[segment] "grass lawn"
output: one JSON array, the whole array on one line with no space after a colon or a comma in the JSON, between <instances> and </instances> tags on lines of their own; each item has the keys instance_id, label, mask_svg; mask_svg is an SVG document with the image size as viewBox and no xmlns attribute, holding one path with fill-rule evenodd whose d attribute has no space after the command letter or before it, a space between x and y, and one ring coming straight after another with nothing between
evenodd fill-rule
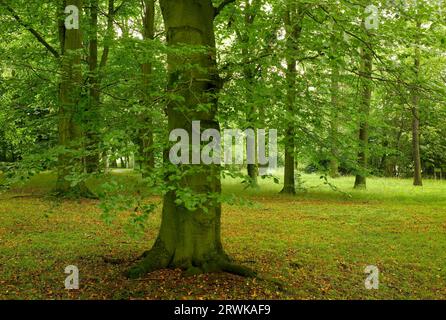
<instances>
[{"instance_id":1,"label":"grass lawn","mask_svg":"<svg viewBox=\"0 0 446 320\"><path fill-rule=\"evenodd\" d=\"M352 191L353 178L347 177L334 180L335 185L344 193L333 191L314 175L303 176L307 190L295 197L279 195L280 186L263 180L259 191L245 191L236 180L225 180L224 192L243 196L252 201L252 205L223 205L222 236L226 251L240 263L259 271L259 279L248 279L226 274L213 274L185 277L177 270L158 271L138 280L128 280L122 275L139 255L150 247L156 236L160 221L160 210L151 216L145 237L134 239L124 232L125 216L106 226L102 219L97 200L58 201L41 195L51 188L54 179L49 173L37 177L27 185L0 195L0 299L437 299L446 299L446 181L426 181L423 188L412 187L410 180L388 179L369 179L367 191ZM80 271L80 289L75 291L64 290L64 268L69 265L76 265ZM366 290L364 267L375 264L380 270L380 286L378 290ZM131 180L131 175L121 172L122 180ZM149 201L160 201L157 197Z\"/></svg>"}]
</instances>

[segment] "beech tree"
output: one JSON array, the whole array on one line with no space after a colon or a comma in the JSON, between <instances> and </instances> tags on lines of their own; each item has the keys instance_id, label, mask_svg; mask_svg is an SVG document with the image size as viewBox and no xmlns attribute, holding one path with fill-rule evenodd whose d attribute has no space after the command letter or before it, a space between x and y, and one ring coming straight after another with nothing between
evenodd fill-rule
<instances>
[{"instance_id":1,"label":"beech tree","mask_svg":"<svg viewBox=\"0 0 446 320\"><path fill-rule=\"evenodd\" d=\"M372 59L372 54L369 48L364 46L361 50L360 83L360 109L359 116L360 120L359 127L359 141L358 164L362 171L358 173L357 172L354 186L359 189L366 188L366 180L368 163L369 147L369 120L371 103L372 93L372 85L371 81L373 64Z\"/></svg>"},{"instance_id":2,"label":"beech tree","mask_svg":"<svg viewBox=\"0 0 446 320\"><path fill-rule=\"evenodd\" d=\"M414 73L415 83L411 91L412 97L412 148L414 167L414 180L413 184L416 186L422 186L422 175L420 148L420 114L419 110L420 102L420 96L417 88L419 80L421 57L418 38L418 35L415 36L416 39L414 57ZM421 23L417 20L416 25L417 32L421 27Z\"/></svg>"},{"instance_id":3,"label":"beech tree","mask_svg":"<svg viewBox=\"0 0 446 320\"><path fill-rule=\"evenodd\" d=\"M63 47L61 62L61 66L62 77L60 85L60 104L58 118L59 145L64 149L59 156L58 169L58 175L56 191L62 194L65 194L72 191L71 182L65 178L70 175L72 169L78 167L77 170L81 171L82 162L74 155L72 150L82 149L82 141L83 133L80 116L83 114L81 107L82 72L81 67L81 55L80 51L83 47L80 27L75 27L68 29L65 27L61 36ZM82 8L82 0L67 0L65 5L74 7L77 12L73 12L74 19L79 19L79 12ZM79 188L83 188L83 185L78 185Z\"/></svg>"},{"instance_id":4,"label":"beech tree","mask_svg":"<svg viewBox=\"0 0 446 320\"><path fill-rule=\"evenodd\" d=\"M281 192L287 194L296 194L295 177L296 160L295 157L296 150L295 141L295 124L290 121L296 111L296 91L297 55L299 48L298 43L300 35L302 31L302 22L305 15L306 6L298 2L296 3L289 3L284 14L284 18L287 41L286 42L286 59L287 69L286 73L287 91L287 117L284 119L286 131L285 140L285 153L284 176L284 186Z\"/></svg>"},{"instance_id":5,"label":"beech tree","mask_svg":"<svg viewBox=\"0 0 446 320\"><path fill-rule=\"evenodd\" d=\"M141 120L144 124L143 129L139 134L140 144L140 154L142 155L143 173L145 175L147 170L152 170L155 166L155 160L153 147L154 141L153 127L154 123L150 117L143 115ZM143 36L145 41L150 41L154 39L155 33L155 0L145 0L143 3ZM149 62L145 62L141 64L142 78L143 104L147 105L149 101L151 85L150 84L150 77L152 73L152 64Z\"/></svg>"},{"instance_id":6,"label":"beech tree","mask_svg":"<svg viewBox=\"0 0 446 320\"><path fill-rule=\"evenodd\" d=\"M152 249L144 254L144 259L129 271L129 277L135 277L162 268L181 268L190 273L225 271L246 275L254 274L248 269L231 263L224 251L221 241L221 205L220 201L221 185L220 169L218 165L197 165L193 168L187 165L180 164L168 174L181 174L177 184L173 183L177 179L171 179L171 188L164 197L161 226L158 237ZM215 36L214 31L214 19L231 1L226 1L216 8L210 0L160 0L165 25L167 42L170 47L199 46L205 48L199 52L177 55L172 53L168 55L169 87L183 98L169 103L167 111L169 130L184 129L192 138L192 121L200 121L204 129L220 130L217 114L218 93L221 88L221 81L217 69ZM192 194L197 198L197 203L193 205L187 204L188 200L180 195L186 192ZM185 63L193 67L185 70Z\"/></svg>"}]
</instances>

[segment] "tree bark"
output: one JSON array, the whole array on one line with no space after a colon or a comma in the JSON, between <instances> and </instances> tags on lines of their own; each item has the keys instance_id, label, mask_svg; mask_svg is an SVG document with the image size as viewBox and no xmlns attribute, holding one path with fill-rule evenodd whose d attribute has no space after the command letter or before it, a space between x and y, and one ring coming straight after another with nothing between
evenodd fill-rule
<instances>
[{"instance_id":1,"label":"tree bark","mask_svg":"<svg viewBox=\"0 0 446 320\"><path fill-rule=\"evenodd\" d=\"M303 16L300 4L290 4L290 6L285 13L284 20L285 24L287 41L286 42L286 50L287 70L286 74L287 90L287 115L285 120L284 118L285 136L285 156L284 179L284 186L281 193L286 194L296 194L295 177L295 169L296 165L295 152L296 151L295 144L294 116L295 112L296 94L297 61L298 43L301 33Z\"/></svg>"},{"instance_id":2,"label":"tree bark","mask_svg":"<svg viewBox=\"0 0 446 320\"><path fill-rule=\"evenodd\" d=\"M139 145L141 169L143 176L147 176L150 171L154 169L155 165L155 159L153 147L154 142L153 121L150 114L145 113L141 115L141 124L142 128L140 130L138 140L140 145ZM143 36L145 41L150 41L154 39L155 21L155 0L144 0L143 31ZM149 103L150 93L151 88L150 83L150 79L152 72L152 65L149 61L141 65L142 77L143 104L148 107Z\"/></svg>"},{"instance_id":3,"label":"tree bark","mask_svg":"<svg viewBox=\"0 0 446 320\"><path fill-rule=\"evenodd\" d=\"M180 164L177 169L182 173L179 183L167 176L166 180L173 189L164 196L161 226L158 237L152 249L145 254L143 260L128 272L128 276L133 278L160 268L181 268L190 273L221 271L227 271L245 275L254 274L247 269L232 264L223 249L220 236L221 203L210 195L221 195L220 165L194 165L192 170L190 165ZM184 129L192 136L192 121L200 121L203 129L211 128L220 131L219 123L216 117L217 109L217 94L222 84L217 72L216 51L213 22L215 11L211 0L160 0L165 26L168 45L175 48L184 45L202 46L208 48L207 52L190 53L186 55L168 54L169 88L182 97L182 101L171 101L167 107L169 130ZM186 206L180 196L181 191L188 190L194 195L198 195L203 199L200 206L192 208ZM198 107L203 104L210 105L210 110L203 111ZM200 67L185 70L184 65L195 65Z\"/></svg>"},{"instance_id":4,"label":"tree bark","mask_svg":"<svg viewBox=\"0 0 446 320\"><path fill-rule=\"evenodd\" d=\"M355 181L354 188L359 189L365 189L366 185L368 162L368 157L369 149L368 145L369 133L369 122L368 120L370 111L372 94L372 85L371 80L373 64L371 51L367 48L361 48L361 69L360 73L361 89L361 99L359 117L360 117L359 132L359 146L358 159L357 163L360 171L358 171Z\"/></svg>"},{"instance_id":5,"label":"tree bark","mask_svg":"<svg viewBox=\"0 0 446 320\"><path fill-rule=\"evenodd\" d=\"M98 62L98 40L97 36L98 24L98 0L90 0L90 24L89 55L89 87L90 85L89 94L89 99L88 108L86 112L87 123L86 134L87 155L85 161L87 174L99 171L99 153L98 148L99 142L97 121L99 117L100 94L99 85Z\"/></svg>"},{"instance_id":6,"label":"tree bark","mask_svg":"<svg viewBox=\"0 0 446 320\"><path fill-rule=\"evenodd\" d=\"M255 80L255 71L252 64L249 60L251 56L249 50L250 39L248 33L255 19L257 10L260 3L258 1L253 9L249 0L246 0L244 9L245 13L245 22L246 28L245 33L240 33L239 37L243 44L242 51L243 57L245 58L243 70L245 80L247 84L246 89L246 96L247 106L246 113L247 129L253 129L255 133L256 125L258 121L258 111L254 103L253 91ZM255 163L247 164L247 173L250 181L250 186L254 188L258 188L258 179L259 171L257 153L254 157ZM257 134L255 137L254 150L257 150ZM247 145L247 153L249 151Z\"/></svg>"},{"instance_id":7,"label":"tree bark","mask_svg":"<svg viewBox=\"0 0 446 320\"><path fill-rule=\"evenodd\" d=\"M330 131L331 151L331 155L329 167L329 174L331 178L335 178L339 177L339 171L338 150L336 146L337 144L337 138L339 126L338 114L339 110L339 70L337 66L333 66L332 70L331 79L331 112Z\"/></svg>"},{"instance_id":8,"label":"tree bark","mask_svg":"<svg viewBox=\"0 0 446 320\"><path fill-rule=\"evenodd\" d=\"M417 88L419 79L421 55L418 41L416 41L415 55L414 58L415 84L412 89L412 149L414 168L414 177L413 186L423 186L422 177L421 161L420 144L420 116L419 111L420 97ZM417 22L417 29L421 28L421 24Z\"/></svg>"},{"instance_id":9,"label":"tree bark","mask_svg":"<svg viewBox=\"0 0 446 320\"><path fill-rule=\"evenodd\" d=\"M62 79L60 85L60 104L58 118L58 124L59 146L63 149L58 158L58 175L56 185L56 193L62 195L93 196L86 187L84 182L72 186L70 181L65 178L71 174L81 174L83 171L83 163L80 156L75 154L83 149L83 132L81 122L82 113L81 104L82 73L81 68L81 53L79 52L82 47L82 37L80 27L79 29L63 30L63 54L61 58L61 63ZM82 0L67 0L65 5L75 5L81 12L82 6Z\"/></svg>"}]
</instances>

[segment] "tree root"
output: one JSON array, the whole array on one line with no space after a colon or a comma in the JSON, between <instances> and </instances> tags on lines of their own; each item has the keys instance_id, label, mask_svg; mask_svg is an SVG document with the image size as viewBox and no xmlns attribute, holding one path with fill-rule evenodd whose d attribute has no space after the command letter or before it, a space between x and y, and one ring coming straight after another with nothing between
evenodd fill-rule
<instances>
[{"instance_id":1,"label":"tree root","mask_svg":"<svg viewBox=\"0 0 446 320\"><path fill-rule=\"evenodd\" d=\"M161 241L157 240L157 241L151 250L144 252L142 256L142 260L124 274L131 279L135 279L152 272L158 270L163 269L168 267L171 259L171 256L165 248Z\"/></svg>"},{"instance_id":2,"label":"tree root","mask_svg":"<svg viewBox=\"0 0 446 320\"><path fill-rule=\"evenodd\" d=\"M238 275L243 277L252 278L257 276L256 272L250 268L233 263L224 255L217 258L210 259L201 263L192 263L172 264L172 255L168 253L160 241L157 241L151 250L143 253L141 261L125 273L125 276L131 279L135 279L152 272L163 269L182 269L185 276L192 276L207 273L226 272L232 274Z\"/></svg>"}]
</instances>

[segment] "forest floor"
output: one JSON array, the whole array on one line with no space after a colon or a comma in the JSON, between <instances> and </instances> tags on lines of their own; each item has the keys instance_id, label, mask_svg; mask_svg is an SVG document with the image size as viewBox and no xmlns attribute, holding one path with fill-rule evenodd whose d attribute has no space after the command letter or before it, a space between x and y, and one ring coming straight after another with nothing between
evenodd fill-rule
<instances>
[{"instance_id":1,"label":"forest floor","mask_svg":"<svg viewBox=\"0 0 446 320\"><path fill-rule=\"evenodd\" d=\"M42 195L51 184L52 178L50 174L39 176L25 186L0 195L0 299L446 299L446 181L426 181L423 188L412 187L410 180L370 178L368 191L356 191L352 190L353 178L348 177L336 179L333 183L345 193L334 191L313 175L302 176L307 190L294 197L279 195L280 187L268 181L262 181L260 191L245 191L236 181L225 181L224 193L243 194L248 201L234 205L223 205L222 236L225 249L237 261L259 272L259 278L248 279L226 274L211 274L186 277L179 270L166 270L155 272L137 280L126 279L123 274L140 254L149 248L155 239L160 222L159 208L149 219L145 236L138 238L130 237L125 231L125 217L105 225L97 200L57 201ZM67 276L64 272L67 265L76 265L80 272L80 290L65 290L64 281ZM376 265L380 270L378 290L366 290L364 268L369 265Z\"/></svg>"}]
</instances>

